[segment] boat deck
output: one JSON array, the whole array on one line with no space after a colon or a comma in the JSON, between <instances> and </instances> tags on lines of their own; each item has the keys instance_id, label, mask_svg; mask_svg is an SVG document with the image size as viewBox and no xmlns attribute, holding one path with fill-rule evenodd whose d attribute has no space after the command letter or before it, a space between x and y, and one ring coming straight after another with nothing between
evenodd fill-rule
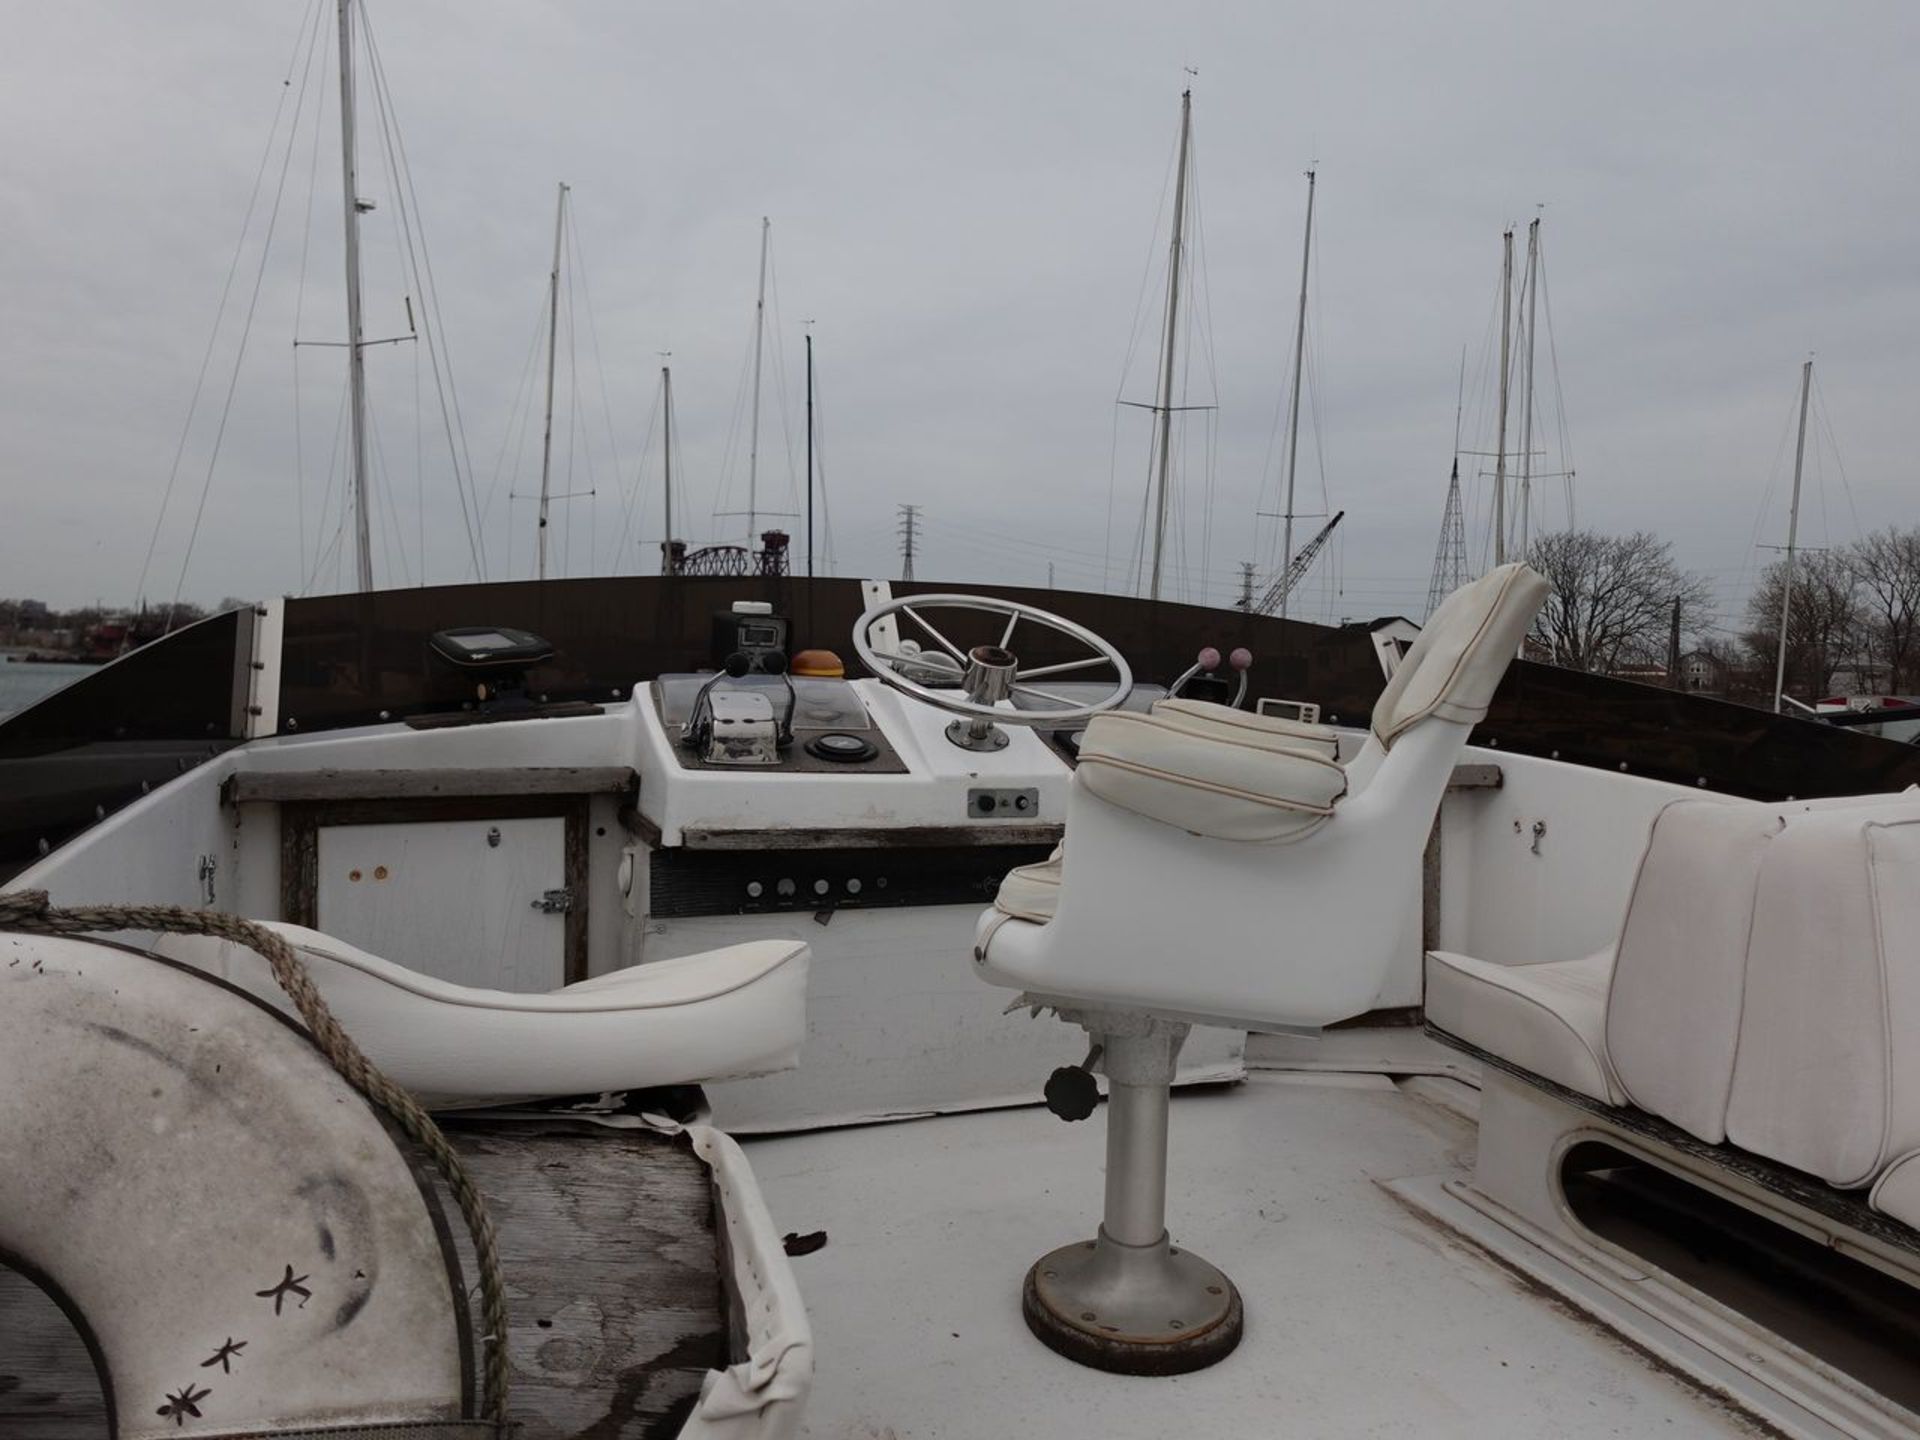
<instances>
[{"instance_id":1,"label":"boat deck","mask_svg":"<svg viewBox=\"0 0 1920 1440\"><path fill-rule=\"evenodd\" d=\"M1386 1181L1470 1172L1477 1133L1471 1118L1422 1094L1471 1102L1474 1092L1455 1081L1426 1079L1406 1088L1377 1075L1255 1073L1243 1086L1178 1093L1173 1103L1169 1221L1175 1239L1228 1271L1246 1298L1246 1337L1236 1353L1211 1370L1172 1379L1121 1378L1081 1368L1043 1348L1021 1321L1018 1292L1027 1266L1045 1250L1091 1233L1102 1202L1103 1124L1065 1124L1038 1107L749 1141L749 1154L776 1222L784 1229L829 1231L827 1247L793 1261L816 1335L817 1375L805 1432L822 1440L921 1440L926 1437L1249 1435L1470 1437L1740 1435L1771 1433L1395 1200Z\"/></svg>"}]
</instances>

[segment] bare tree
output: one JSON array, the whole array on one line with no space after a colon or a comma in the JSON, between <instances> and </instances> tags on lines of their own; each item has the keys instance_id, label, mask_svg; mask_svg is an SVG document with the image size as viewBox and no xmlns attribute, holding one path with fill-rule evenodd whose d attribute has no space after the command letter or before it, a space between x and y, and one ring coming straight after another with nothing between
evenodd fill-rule
<instances>
[{"instance_id":1,"label":"bare tree","mask_svg":"<svg viewBox=\"0 0 1920 1440\"><path fill-rule=\"evenodd\" d=\"M1848 550L1847 559L1858 582L1864 645L1875 664L1883 670L1886 693L1899 694L1920 686L1920 527L1905 531L1890 526L1859 541Z\"/></svg>"},{"instance_id":2,"label":"bare tree","mask_svg":"<svg viewBox=\"0 0 1920 1440\"><path fill-rule=\"evenodd\" d=\"M1567 530L1538 536L1530 551L1527 562L1550 582L1553 591L1535 621L1531 637L1560 667L1608 673L1626 664L1656 662L1665 655L1675 605L1679 607L1683 632L1694 633L1702 627L1709 591L1704 581L1681 570L1672 559L1669 545L1647 531L1615 536L1588 530Z\"/></svg>"},{"instance_id":3,"label":"bare tree","mask_svg":"<svg viewBox=\"0 0 1920 1440\"><path fill-rule=\"evenodd\" d=\"M1797 558L1787 636L1785 689L1810 699L1829 694L1836 671L1856 658L1862 637L1862 614L1857 577L1849 556L1836 552L1810 551ZM1747 627L1742 637L1757 666L1771 671L1777 652L1786 569L1784 560L1769 566L1749 601Z\"/></svg>"}]
</instances>

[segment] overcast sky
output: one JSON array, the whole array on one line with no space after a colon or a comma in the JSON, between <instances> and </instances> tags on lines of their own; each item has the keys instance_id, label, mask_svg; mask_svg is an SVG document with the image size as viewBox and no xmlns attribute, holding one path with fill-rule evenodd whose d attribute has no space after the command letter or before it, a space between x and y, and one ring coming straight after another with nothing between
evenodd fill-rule
<instances>
[{"instance_id":1,"label":"overcast sky","mask_svg":"<svg viewBox=\"0 0 1920 1440\"><path fill-rule=\"evenodd\" d=\"M1193 85L1199 270L1183 395L1194 411L1180 453L1171 595L1228 601L1239 560L1276 564L1274 423L1290 355L1307 164L1320 169L1299 511L1348 513L1295 610L1317 618L1422 610L1434 558L1466 349L1465 449L1493 449L1489 360L1502 228L1542 215L1553 338L1581 523L1661 532L1735 620L1766 543L1783 539L1798 365L1814 351L1819 394L1802 543L1845 543L1861 528L1920 522L1920 165L1920 5L1888 4L818 4L783 6L368 0L445 322L492 579L531 574L536 489L540 334L557 181L573 186L572 333L562 324L555 489L597 493L554 505L554 571L653 570L660 531L659 434L643 457L664 351L673 352L683 535L697 544L744 533L745 467L741 385L751 334L760 215L771 215L778 308L769 317L760 504L795 508L803 321L814 323L833 548L839 574L897 573L896 505L922 506L921 578L1045 584L1123 587L1137 542L1152 417L1114 402L1151 399L1179 90ZM311 0L13 5L1 58L0 594L127 604L135 595L263 152L265 178L144 588L171 596L205 490L184 596L195 601L351 585L351 543L339 544L341 350L293 345L343 335L337 84L325 52L303 70ZM380 477L375 546L380 584L461 581L474 569L424 349L396 344L368 354ZM404 333L410 283L395 257L396 194L367 80L361 83L367 337ZM1562 468L1542 317L1543 470ZM260 293L210 482L209 463L256 274ZM1487 483L1467 458L1473 562L1484 559ZM1544 522L1565 523L1561 481L1539 487ZM280 206L264 270L259 251L276 191Z\"/></svg>"}]
</instances>

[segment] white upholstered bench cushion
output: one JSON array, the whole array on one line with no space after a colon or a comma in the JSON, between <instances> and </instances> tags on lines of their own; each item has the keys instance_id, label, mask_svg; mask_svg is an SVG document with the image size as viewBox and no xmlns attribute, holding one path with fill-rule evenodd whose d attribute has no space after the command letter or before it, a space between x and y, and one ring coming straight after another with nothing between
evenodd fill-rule
<instances>
[{"instance_id":1,"label":"white upholstered bench cushion","mask_svg":"<svg viewBox=\"0 0 1920 1440\"><path fill-rule=\"evenodd\" d=\"M1329 726L1303 723L1277 716L1261 715L1206 701L1170 697L1154 702L1150 713L1168 724L1197 733L1280 749L1300 750L1330 760L1338 759L1338 732Z\"/></svg>"},{"instance_id":2,"label":"white upholstered bench cushion","mask_svg":"<svg viewBox=\"0 0 1920 1440\"><path fill-rule=\"evenodd\" d=\"M1731 1143L1846 1187L1866 1186L1895 1157L1920 1148L1920 797L1902 804L1868 796L1862 805L1791 814L1785 829L1768 844L1757 895L1739 1040L1726 1126Z\"/></svg>"},{"instance_id":3,"label":"white upholstered bench cushion","mask_svg":"<svg viewBox=\"0 0 1920 1440\"><path fill-rule=\"evenodd\" d=\"M1429 951L1426 962L1425 1017L1436 1027L1539 1076L1606 1103L1623 1104L1626 1098L1605 1058L1604 1030L1608 986L1613 964L1611 949L1576 959L1523 965L1504 965L1450 952Z\"/></svg>"},{"instance_id":4,"label":"white upholstered bench cushion","mask_svg":"<svg viewBox=\"0 0 1920 1440\"><path fill-rule=\"evenodd\" d=\"M1775 809L1749 802L1692 797L1670 803L1656 816L1632 891L1618 946L1606 1008L1605 1041L1608 1061L1630 1101L1714 1145L1724 1141L1727 1104L1733 1076L1756 888L1766 847L1784 823Z\"/></svg>"},{"instance_id":5,"label":"white upholstered bench cushion","mask_svg":"<svg viewBox=\"0 0 1920 1440\"><path fill-rule=\"evenodd\" d=\"M1121 809L1204 836L1233 841L1270 842L1297 839L1323 824L1346 789L1346 773L1333 760L1274 745L1270 739L1228 739L1212 733L1198 733L1190 719L1110 711L1092 718L1081 742L1075 783Z\"/></svg>"},{"instance_id":6,"label":"white upholstered bench cushion","mask_svg":"<svg viewBox=\"0 0 1920 1440\"><path fill-rule=\"evenodd\" d=\"M1913 1228L1920 1229L1920 1149L1905 1154L1895 1160L1882 1172L1869 1194L1869 1203L1872 1208Z\"/></svg>"},{"instance_id":7,"label":"white upholstered bench cushion","mask_svg":"<svg viewBox=\"0 0 1920 1440\"><path fill-rule=\"evenodd\" d=\"M1050 922L1057 910L1063 865L1063 846L1056 846L1047 860L1015 868L1004 877L994 898L994 908L1011 917L1039 924Z\"/></svg>"}]
</instances>

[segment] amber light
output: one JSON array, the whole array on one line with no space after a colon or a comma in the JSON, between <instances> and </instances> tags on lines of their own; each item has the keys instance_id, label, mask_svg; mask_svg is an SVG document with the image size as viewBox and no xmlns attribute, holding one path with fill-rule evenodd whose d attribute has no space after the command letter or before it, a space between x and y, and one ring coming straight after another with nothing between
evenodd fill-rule
<instances>
[{"instance_id":1,"label":"amber light","mask_svg":"<svg viewBox=\"0 0 1920 1440\"><path fill-rule=\"evenodd\" d=\"M790 673L800 677L823 678L844 678L845 670L843 662L833 651L820 649L808 649L797 652L791 659Z\"/></svg>"}]
</instances>

